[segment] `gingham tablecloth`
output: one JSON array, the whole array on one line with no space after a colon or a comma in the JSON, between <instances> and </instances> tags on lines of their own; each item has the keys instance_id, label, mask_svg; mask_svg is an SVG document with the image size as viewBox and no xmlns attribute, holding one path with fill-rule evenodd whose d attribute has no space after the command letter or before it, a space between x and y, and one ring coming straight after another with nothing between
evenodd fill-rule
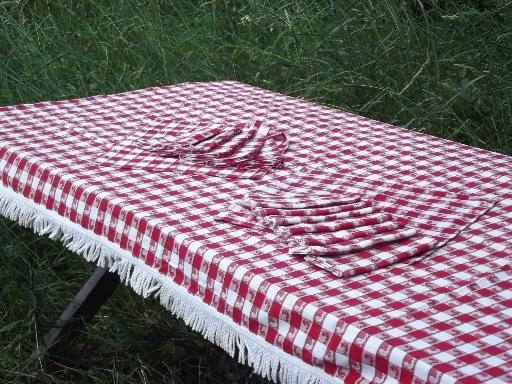
<instances>
[{"instance_id":1,"label":"gingham tablecloth","mask_svg":"<svg viewBox=\"0 0 512 384\"><path fill-rule=\"evenodd\" d=\"M13 214L20 222L40 228L44 225L28 220L30 201L53 217L58 217L96 238L115 245L144 264L167 285L180 287L201 306L223 316L226 322L249 332L254 343L276 352L274 356L258 355L258 348L247 345L244 357L259 373L288 382L512 383L512 160L505 156L407 130L232 81L204 83L190 83L66 101L56 101L0 108L0 174L2 181L0 208L6 213L18 195L26 204ZM436 252L414 263L402 263L349 278L340 278L298 257L291 256L274 237L213 220L225 205L240 199L248 192L293 190L302 193L330 189L330 184L366 190L392 184L462 193L495 202L495 206ZM184 120L261 121L287 133L289 144L284 165L257 180L183 174L179 169L163 172L110 167L95 161L101 154L102 144L128 137L157 116L170 116ZM162 289L147 282L140 292Z\"/></svg>"}]
</instances>

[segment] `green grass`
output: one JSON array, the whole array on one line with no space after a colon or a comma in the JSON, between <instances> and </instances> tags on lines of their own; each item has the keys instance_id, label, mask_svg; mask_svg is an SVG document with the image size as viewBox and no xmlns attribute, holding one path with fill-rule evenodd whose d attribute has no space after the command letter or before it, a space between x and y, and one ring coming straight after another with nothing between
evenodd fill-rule
<instances>
[{"instance_id":1,"label":"green grass","mask_svg":"<svg viewBox=\"0 0 512 384\"><path fill-rule=\"evenodd\" d=\"M373 0L277 1L109 1L0 1L0 105L85 96L195 80L234 79L348 110L384 121L507 154L512 154L512 1ZM50 240L41 239L3 219L0 224L0 376L3 382L63 383L68 382L161 383L262 382L185 327L152 300L142 300L125 287L119 289L97 319L76 342L72 350L50 370L43 371L44 359L28 359L43 334L91 271L91 267Z\"/></svg>"}]
</instances>

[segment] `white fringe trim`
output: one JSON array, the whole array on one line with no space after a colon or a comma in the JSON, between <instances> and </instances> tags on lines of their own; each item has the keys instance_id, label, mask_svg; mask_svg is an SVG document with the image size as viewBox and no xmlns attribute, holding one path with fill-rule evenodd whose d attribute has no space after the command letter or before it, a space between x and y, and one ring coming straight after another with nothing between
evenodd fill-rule
<instances>
[{"instance_id":1,"label":"white fringe trim","mask_svg":"<svg viewBox=\"0 0 512 384\"><path fill-rule=\"evenodd\" d=\"M266 342L261 338L253 334L247 329L233 322L231 318L218 312L195 296L188 293L186 289L178 285L115 244L91 232L48 209L14 192L10 189L0 185L0 215L17 222L24 227L32 228L38 235L46 235L54 240L59 240L70 250L82 256L87 260L118 274L122 282L133 288L135 292L145 298L154 295L166 309L181 319L195 331L199 332L209 341L221 347L233 358L238 353L238 361L252 367L256 373L277 383L294 384L311 384L340 383L341 381L332 377L319 368L308 365L299 359Z\"/></svg>"}]
</instances>

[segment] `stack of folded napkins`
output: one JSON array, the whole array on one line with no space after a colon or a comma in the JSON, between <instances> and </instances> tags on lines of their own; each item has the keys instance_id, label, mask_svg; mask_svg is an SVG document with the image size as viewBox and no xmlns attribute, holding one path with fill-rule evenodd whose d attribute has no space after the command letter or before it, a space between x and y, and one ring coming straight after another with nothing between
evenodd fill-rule
<instances>
[{"instance_id":1,"label":"stack of folded napkins","mask_svg":"<svg viewBox=\"0 0 512 384\"><path fill-rule=\"evenodd\" d=\"M290 254L310 258L339 258L345 256L345 277L384 267L436 248L438 242L435 238L425 235L417 228L406 220L394 217L390 214L382 211L370 201L358 195L342 196L335 194L299 195L284 196L255 194L249 194L238 204L234 204L216 217L218 221L260 230L264 227L275 234L280 241L288 247ZM379 252L367 252L379 248Z\"/></svg>"},{"instance_id":2,"label":"stack of folded napkins","mask_svg":"<svg viewBox=\"0 0 512 384\"><path fill-rule=\"evenodd\" d=\"M127 170L137 169L153 172L173 172L181 174L197 174L211 176L256 179L263 177L271 168L281 166L284 161L284 154L288 147L288 138L284 132L275 129L260 120L248 122L235 122L199 120L182 120L170 118L151 118L149 124L105 147L103 154L95 160L102 165Z\"/></svg>"},{"instance_id":3,"label":"stack of folded napkins","mask_svg":"<svg viewBox=\"0 0 512 384\"><path fill-rule=\"evenodd\" d=\"M288 144L287 138L284 132L271 132L270 126L261 121L257 120L250 123L224 124L217 123L207 124L199 124L191 131L182 132L176 136L172 136L153 138L147 136L138 140L137 145L142 149L162 157L169 157L178 158L186 162L217 167L264 167L270 165L274 165L281 160L282 155L286 149Z\"/></svg>"}]
</instances>

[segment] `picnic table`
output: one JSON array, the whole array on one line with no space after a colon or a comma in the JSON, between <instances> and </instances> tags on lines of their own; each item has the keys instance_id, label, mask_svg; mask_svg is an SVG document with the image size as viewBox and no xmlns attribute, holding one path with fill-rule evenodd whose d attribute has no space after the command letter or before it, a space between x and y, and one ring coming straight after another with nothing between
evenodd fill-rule
<instances>
[{"instance_id":1,"label":"picnic table","mask_svg":"<svg viewBox=\"0 0 512 384\"><path fill-rule=\"evenodd\" d=\"M173 85L79 99L0 107L0 214L62 242L70 249L100 267L64 320L81 311L91 316L115 286L117 277L143 297L156 296L162 305L208 339L265 377L284 383L512 383L512 161L509 157L416 132L233 81L224 81ZM368 196L417 221L423 230L441 234L439 246L430 253L361 269L359 260L292 255L274 236L216 220L227 206L243 199L248 193L296 194L334 193L338 191ZM257 174L245 171L234 176L217 167L189 167L172 163L129 166L114 156L104 156L109 144L137 136L144 126L168 118L190 121L220 121L231 124L258 119L288 137L284 161Z\"/></svg>"}]
</instances>

